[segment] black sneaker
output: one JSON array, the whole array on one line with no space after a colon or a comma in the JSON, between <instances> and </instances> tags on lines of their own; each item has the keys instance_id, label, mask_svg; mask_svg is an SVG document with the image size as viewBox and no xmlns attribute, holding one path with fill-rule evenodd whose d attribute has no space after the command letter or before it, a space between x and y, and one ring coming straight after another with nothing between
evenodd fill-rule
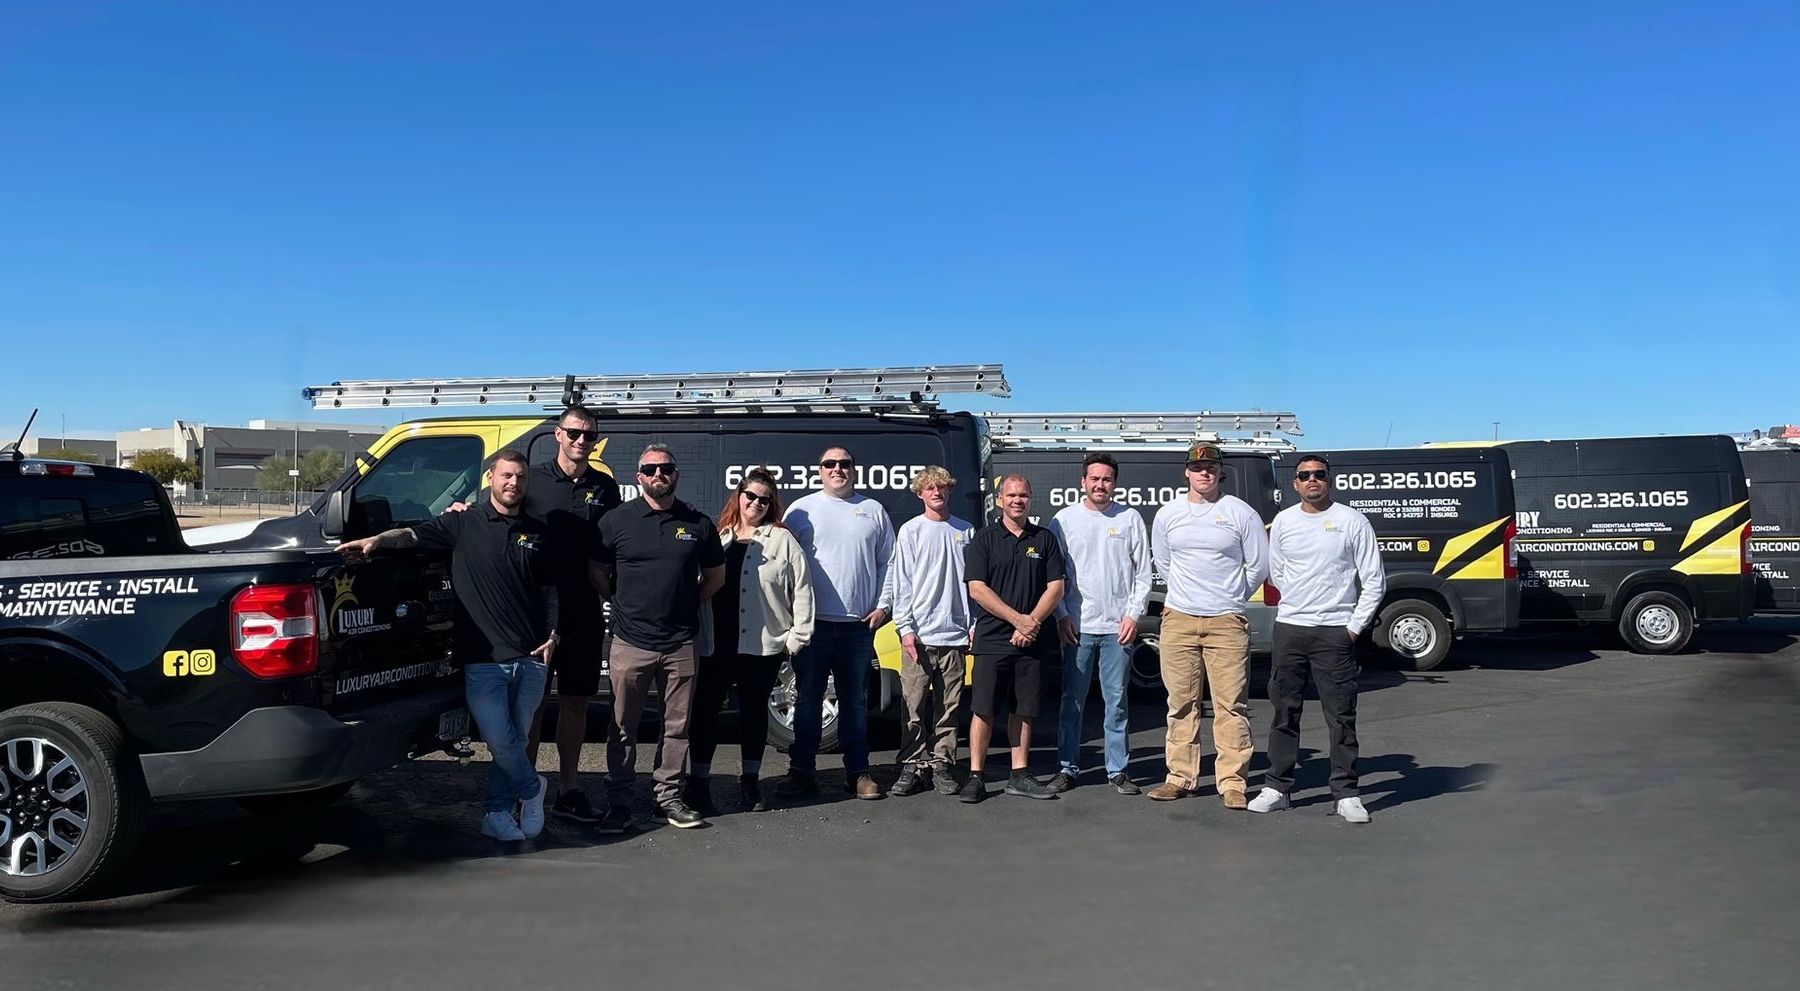
<instances>
[{"instance_id":1,"label":"black sneaker","mask_svg":"<svg viewBox=\"0 0 1800 991\"><path fill-rule=\"evenodd\" d=\"M684 784L682 802L704 818L719 818L720 813L712 799L710 788L710 778L691 778Z\"/></svg>"},{"instance_id":2,"label":"black sneaker","mask_svg":"<svg viewBox=\"0 0 1800 991\"><path fill-rule=\"evenodd\" d=\"M677 828L692 828L706 825L706 818L680 800L677 799L659 806L655 814L655 819Z\"/></svg>"},{"instance_id":3,"label":"black sneaker","mask_svg":"<svg viewBox=\"0 0 1800 991\"><path fill-rule=\"evenodd\" d=\"M1059 771L1043 784L1051 792L1059 795L1072 789L1076 784L1075 776L1063 771Z\"/></svg>"},{"instance_id":4,"label":"black sneaker","mask_svg":"<svg viewBox=\"0 0 1800 991\"><path fill-rule=\"evenodd\" d=\"M930 771L909 766L904 768L894 784L890 787L888 794L893 797L907 797L927 791Z\"/></svg>"},{"instance_id":5,"label":"black sneaker","mask_svg":"<svg viewBox=\"0 0 1800 991\"><path fill-rule=\"evenodd\" d=\"M820 792L816 777L813 773L807 772L790 771L788 775L775 785L774 790L776 797L786 800L817 796Z\"/></svg>"},{"instance_id":6,"label":"black sneaker","mask_svg":"<svg viewBox=\"0 0 1800 991\"><path fill-rule=\"evenodd\" d=\"M953 796L958 794L959 786L954 769L946 765L936 767L931 771L936 791L941 795Z\"/></svg>"},{"instance_id":7,"label":"black sneaker","mask_svg":"<svg viewBox=\"0 0 1800 991\"><path fill-rule=\"evenodd\" d=\"M985 784L982 775L978 772L972 772L967 780L962 786L957 793L959 800L965 803L973 804L981 802L986 796Z\"/></svg>"},{"instance_id":8,"label":"black sneaker","mask_svg":"<svg viewBox=\"0 0 1800 991\"><path fill-rule=\"evenodd\" d=\"M1108 781L1118 794L1129 796L1135 796L1141 794L1141 788L1122 772L1111 776Z\"/></svg>"},{"instance_id":9,"label":"black sneaker","mask_svg":"<svg viewBox=\"0 0 1800 991\"><path fill-rule=\"evenodd\" d=\"M1014 770L1009 778L1004 790L1005 794L1042 800L1054 799L1059 796L1046 785L1023 770Z\"/></svg>"},{"instance_id":10,"label":"black sneaker","mask_svg":"<svg viewBox=\"0 0 1800 991\"><path fill-rule=\"evenodd\" d=\"M559 818L583 824L594 824L600 822L602 818L593 808L585 793L578 789L562 792L552 806L551 813Z\"/></svg>"},{"instance_id":11,"label":"black sneaker","mask_svg":"<svg viewBox=\"0 0 1800 991\"><path fill-rule=\"evenodd\" d=\"M620 806L610 806L607 811L600 819L596 828L599 833L606 834L623 834L629 832L633 828L634 820L633 814L629 808Z\"/></svg>"},{"instance_id":12,"label":"black sneaker","mask_svg":"<svg viewBox=\"0 0 1800 991\"><path fill-rule=\"evenodd\" d=\"M763 796L758 777L754 775L741 775L739 779L741 802L746 810L752 812L765 812L769 810L769 805Z\"/></svg>"}]
</instances>

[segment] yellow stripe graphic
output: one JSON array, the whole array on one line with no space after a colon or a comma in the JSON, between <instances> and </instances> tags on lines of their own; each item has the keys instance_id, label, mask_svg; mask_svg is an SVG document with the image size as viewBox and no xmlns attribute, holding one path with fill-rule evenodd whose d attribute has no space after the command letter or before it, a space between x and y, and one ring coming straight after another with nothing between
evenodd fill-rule
<instances>
[{"instance_id":1,"label":"yellow stripe graphic","mask_svg":"<svg viewBox=\"0 0 1800 991\"><path fill-rule=\"evenodd\" d=\"M1692 523L1680 549L1685 551L1732 515L1749 504L1746 500L1698 519Z\"/></svg>"},{"instance_id":2,"label":"yellow stripe graphic","mask_svg":"<svg viewBox=\"0 0 1800 991\"><path fill-rule=\"evenodd\" d=\"M1473 547L1480 541L1508 523L1509 518L1503 518L1449 539L1433 570L1433 575L1442 572L1463 553ZM1487 560L1492 554L1486 554L1459 571L1453 577L1465 575L1470 568L1474 568ZM1490 575L1467 575L1467 577L1501 577L1500 572ZM1503 547L1496 549L1503 551Z\"/></svg>"}]
</instances>

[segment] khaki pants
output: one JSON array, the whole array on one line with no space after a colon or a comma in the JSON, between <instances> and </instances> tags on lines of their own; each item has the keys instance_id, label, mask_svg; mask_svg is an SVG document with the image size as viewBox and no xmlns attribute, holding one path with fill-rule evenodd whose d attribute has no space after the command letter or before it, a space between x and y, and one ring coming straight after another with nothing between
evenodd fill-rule
<instances>
[{"instance_id":1,"label":"khaki pants","mask_svg":"<svg viewBox=\"0 0 1800 991\"><path fill-rule=\"evenodd\" d=\"M1201 762L1199 735L1202 719L1202 690L1210 682L1213 711L1213 734L1216 753L1215 778L1218 792L1246 791L1244 772L1255 753L1248 716L1249 642L1248 621L1241 613L1199 618L1164 608L1160 636L1161 674L1168 693L1168 724L1166 746L1167 782L1191 791L1197 788Z\"/></svg>"},{"instance_id":2,"label":"khaki pants","mask_svg":"<svg viewBox=\"0 0 1800 991\"><path fill-rule=\"evenodd\" d=\"M958 719L965 679L967 646L937 646L920 643L918 664L903 655L900 675L906 712L897 761L902 767L934 765L940 769L956 764Z\"/></svg>"},{"instance_id":3,"label":"khaki pants","mask_svg":"<svg viewBox=\"0 0 1800 991\"><path fill-rule=\"evenodd\" d=\"M636 771L637 731L650 689L656 686L662 701L663 725L653 776L655 801L664 806L680 797L686 778L686 762L689 746L689 721L697 675L697 661L692 641L666 653L638 648L615 637L609 657L614 713L607 746L609 802L616 806L630 805Z\"/></svg>"}]
</instances>

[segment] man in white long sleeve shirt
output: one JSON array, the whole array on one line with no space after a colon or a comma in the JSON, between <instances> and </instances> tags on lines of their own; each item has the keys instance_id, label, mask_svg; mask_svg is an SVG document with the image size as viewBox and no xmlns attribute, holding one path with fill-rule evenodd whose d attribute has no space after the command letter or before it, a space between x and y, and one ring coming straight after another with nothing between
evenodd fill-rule
<instances>
[{"instance_id":1,"label":"man in white long sleeve shirt","mask_svg":"<svg viewBox=\"0 0 1800 991\"><path fill-rule=\"evenodd\" d=\"M1322 456L1308 455L1297 461L1294 485L1303 502L1278 514L1270 530L1271 582L1281 593L1274 633L1273 664L1269 691L1273 710L1268 750L1271 765L1261 792L1250 804L1251 811L1267 813L1288 808L1293 785L1304 693L1309 677L1316 687L1330 736L1330 786L1338 815L1348 822L1365 824L1370 818L1359 797L1356 764L1359 748L1355 725L1358 669L1354 656L1354 641L1369 627L1385 592L1385 574L1375 533L1361 512L1330 499L1329 463Z\"/></svg>"},{"instance_id":2,"label":"man in white long sleeve shirt","mask_svg":"<svg viewBox=\"0 0 1800 991\"><path fill-rule=\"evenodd\" d=\"M1105 770L1109 782L1120 795L1139 795L1140 789L1125 773L1129 762L1128 689L1128 655L1136 643L1138 622L1145 613L1151 585L1151 555L1146 527L1139 512L1113 503L1118 471L1116 459L1104 452L1092 452L1084 459L1082 482L1084 500L1059 511L1048 526L1061 544L1065 559L1065 590L1056 612L1064 659L1058 745L1059 771L1047 785L1059 793L1074 786L1080 774L1080 757L1085 703L1097 666L1104 705Z\"/></svg>"},{"instance_id":3,"label":"man in white long sleeve shirt","mask_svg":"<svg viewBox=\"0 0 1800 991\"><path fill-rule=\"evenodd\" d=\"M1167 584L1160 642L1162 676L1168 693L1167 781L1148 792L1152 799L1169 802L1197 791L1201 758L1199 731L1202 717L1201 692L1210 683L1216 756L1215 781L1224 806L1238 811L1247 807L1245 773L1254 751L1248 718L1249 628L1245 613L1248 598L1267 578L1267 538L1260 518L1244 501L1221 491L1222 459L1218 446L1200 442L1189 448L1186 475L1189 487L1184 499L1162 506L1152 526L1152 555Z\"/></svg>"},{"instance_id":4,"label":"man in white long sleeve shirt","mask_svg":"<svg viewBox=\"0 0 1800 991\"><path fill-rule=\"evenodd\" d=\"M934 783L939 794L955 795L959 786L953 771L957 749L957 731L973 622L964 576L964 555L975 526L949 513L949 500L957 483L945 468L931 465L914 476L912 487L923 503L924 513L899 527L889 568L887 593L902 648L901 683L906 712L897 759L902 772L888 793L896 798L915 795Z\"/></svg>"},{"instance_id":5,"label":"man in white long sleeve shirt","mask_svg":"<svg viewBox=\"0 0 1800 991\"><path fill-rule=\"evenodd\" d=\"M774 789L779 797L790 799L817 794L815 762L821 740L823 701L828 678L835 683L838 706L838 743L845 760L845 784L859 799L876 800L884 795L869 773L866 683L874 655L874 633L888 618L879 603L894 542L894 530L881 503L854 492L855 462L848 449L836 445L823 452L820 462L823 491L796 499L782 521L804 548L814 588L816 619L812 641L793 658L797 687L789 775Z\"/></svg>"}]
</instances>

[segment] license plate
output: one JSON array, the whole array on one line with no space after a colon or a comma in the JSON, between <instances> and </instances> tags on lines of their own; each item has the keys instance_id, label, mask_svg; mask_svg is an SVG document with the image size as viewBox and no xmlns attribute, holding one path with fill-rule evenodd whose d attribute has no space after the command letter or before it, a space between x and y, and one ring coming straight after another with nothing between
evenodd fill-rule
<instances>
[{"instance_id":1,"label":"license plate","mask_svg":"<svg viewBox=\"0 0 1800 991\"><path fill-rule=\"evenodd\" d=\"M443 740L456 740L469 735L470 725L470 712L466 709L458 709L440 715L438 726L438 739Z\"/></svg>"}]
</instances>

